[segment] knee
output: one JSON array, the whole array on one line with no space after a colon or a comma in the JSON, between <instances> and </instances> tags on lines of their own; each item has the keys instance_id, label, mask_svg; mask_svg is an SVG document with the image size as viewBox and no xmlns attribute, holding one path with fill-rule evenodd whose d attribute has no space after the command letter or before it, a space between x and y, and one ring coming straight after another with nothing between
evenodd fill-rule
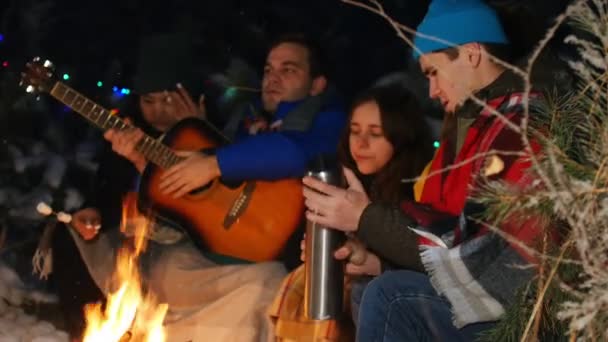
<instances>
[{"instance_id":1,"label":"knee","mask_svg":"<svg viewBox=\"0 0 608 342\"><path fill-rule=\"evenodd\" d=\"M362 296L368 284L373 278L362 278L354 280L351 284L350 293L350 299L351 303L358 305L361 301Z\"/></svg>"},{"instance_id":2,"label":"knee","mask_svg":"<svg viewBox=\"0 0 608 342\"><path fill-rule=\"evenodd\" d=\"M365 289L361 301L361 306L377 306L381 308L386 306L397 297L409 294L419 294L422 290L420 285L428 281L425 275L417 272L405 270L399 271L392 271L386 272L377 277L370 282Z\"/></svg>"},{"instance_id":3,"label":"knee","mask_svg":"<svg viewBox=\"0 0 608 342\"><path fill-rule=\"evenodd\" d=\"M351 283L350 294L350 303L351 317L353 322L357 323L358 318L359 308L361 304L363 293L368 284L372 278L370 277L361 277L363 278L356 279Z\"/></svg>"},{"instance_id":4,"label":"knee","mask_svg":"<svg viewBox=\"0 0 608 342\"><path fill-rule=\"evenodd\" d=\"M361 307L365 307L368 309L371 307L376 307L381 308L386 307L388 301L391 295L390 290L394 281L394 277L390 274L394 272L389 272L381 275L371 280L363 290L361 295L360 302Z\"/></svg>"}]
</instances>

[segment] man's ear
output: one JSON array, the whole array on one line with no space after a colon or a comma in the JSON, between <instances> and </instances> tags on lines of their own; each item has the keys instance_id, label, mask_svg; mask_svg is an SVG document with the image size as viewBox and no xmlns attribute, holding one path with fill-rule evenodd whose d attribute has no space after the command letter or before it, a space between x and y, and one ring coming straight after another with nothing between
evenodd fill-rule
<instances>
[{"instance_id":1,"label":"man's ear","mask_svg":"<svg viewBox=\"0 0 608 342\"><path fill-rule=\"evenodd\" d=\"M321 94L326 89L327 85L327 79L326 77L321 75L313 79L311 88L309 92L309 95L314 96Z\"/></svg>"},{"instance_id":2,"label":"man's ear","mask_svg":"<svg viewBox=\"0 0 608 342\"><path fill-rule=\"evenodd\" d=\"M483 50L482 52L483 47L478 43L472 42L474 43L469 43L463 44L461 51L465 53L468 63L474 67L477 67L481 63Z\"/></svg>"}]
</instances>

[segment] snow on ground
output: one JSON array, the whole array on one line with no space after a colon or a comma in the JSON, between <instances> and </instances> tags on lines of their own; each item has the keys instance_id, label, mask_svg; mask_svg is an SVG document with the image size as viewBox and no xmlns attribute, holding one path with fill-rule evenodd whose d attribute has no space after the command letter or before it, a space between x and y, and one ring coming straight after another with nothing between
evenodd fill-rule
<instances>
[{"instance_id":1,"label":"snow on ground","mask_svg":"<svg viewBox=\"0 0 608 342\"><path fill-rule=\"evenodd\" d=\"M15 271L6 265L0 262L0 342L69 342L69 336L66 332L57 330L51 323L37 319L35 316L25 313L23 307L25 303L51 303L57 301L54 297L36 290L30 291L26 289L23 283Z\"/></svg>"}]
</instances>

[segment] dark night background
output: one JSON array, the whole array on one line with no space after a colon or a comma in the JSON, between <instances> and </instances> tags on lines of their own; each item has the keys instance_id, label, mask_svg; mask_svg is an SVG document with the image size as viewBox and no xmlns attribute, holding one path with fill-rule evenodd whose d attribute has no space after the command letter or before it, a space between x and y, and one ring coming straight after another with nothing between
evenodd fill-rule
<instances>
[{"instance_id":1,"label":"dark night background","mask_svg":"<svg viewBox=\"0 0 608 342\"><path fill-rule=\"evenodd\" d=\"M167 32L188 32L195 38L197 66L206 87L207 100L217 121L223 121L219 103L226 98L227 89L212 82L213 75L225 75L231 60L237 58L245 62L257 76L252 84L235 84L257 86L268 43L281 32L302 31L318 38L326 48L331 67L330 77L347 102L356 93L384 76L396 72L405 72L414 80L412 86L424 97L425 85L410 58L410 50L383 18L338 0L289 0L153 1L131 0L78 1L72 0L1 0L0 5L0 154L0 226L8 232L0 254L0 261L10 265L21 274L27 287L44 288L59 295L61 310L54 311L65 329L75 332L79 329L77 321L82 304L98 295L81 269L73 246L64 242L70 239L62 228L55 233L55 272L48 281L41 282L31 275L31 257L45 222L32 209L39 200L50 202L56 210L70 210L78 204L70 191L82 191L92 180L101 133L45 95L37 99L18 87L19 75L27 61L36 55L51 59L57 67L57 75L70 74L66 83L109 108L125 109L134 96L120 94L120 88L131 88L139 41L145 35ZM565 8L568 0L489 0L499 12L518 55L524 56L540 38L553 17ZM391 16L407 26L415 27L425 14L429 0L386 0L381 2ZM562 29L554 40L558 44L568 30ZM76 283L67 280L66 275L81 277ZM118 86L118 95L111 89Z\"/></svg>"},{"instance_id":2,"label":"dark night background","mask_svg":"<svg viewBox=\"0 0 608 342\"><path fill-rule=\"evenodd\" d=\"M104 81L106 91L111 84L130 86L139 41L142 36L160 32L190 32L194 38L200 64L206 71L215 72L224 70L231 57L241 57L257 70L261 69L266 51L266 44L280 33L290 31L304 31L319 39L326 47L333 69L332 77L347 98L382 75L406 68L409 61L409 49L396 35L383 18L338 0L296 0L158 1L116 0L104 1L11 0L2 2L0 31L4 36L0 57L10 62L10 71L18 71L29 57L39 55L53 60L61 73L66 72L73 76L69 84L88 93L99 91L94 84L99 80ZM538 38L547 22L565 6L566 0L537 1L493 0L508 24L511 37L522 51L528 49ZM424 15L428 4L428 0L386 0L381 2L390 15L411 27L415 27Z\"/></svg>"}]
</instances>

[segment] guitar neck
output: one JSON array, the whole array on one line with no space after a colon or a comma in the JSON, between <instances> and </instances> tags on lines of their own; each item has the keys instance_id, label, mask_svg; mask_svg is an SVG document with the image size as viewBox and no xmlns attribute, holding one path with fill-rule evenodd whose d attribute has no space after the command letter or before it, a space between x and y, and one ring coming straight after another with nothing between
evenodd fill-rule
<instances>
[{"instance_id":1,"label":"guitar neck","mask_svg":"<svg viewBox=\"0 0 608 342\"><path fill-rule=\"evenodd\" d=\"M57 81L50 91L52 96L84 117L89 121L104 131L111 129L123 129L133 127L120 118L114 115L108 110L89 99L65 84ZM154 163L163 168L167 168L175 164L181 160L172 150L157 140L146 134L137 144L136 149L149 161Z\"/></svg>"}]
</instances>

